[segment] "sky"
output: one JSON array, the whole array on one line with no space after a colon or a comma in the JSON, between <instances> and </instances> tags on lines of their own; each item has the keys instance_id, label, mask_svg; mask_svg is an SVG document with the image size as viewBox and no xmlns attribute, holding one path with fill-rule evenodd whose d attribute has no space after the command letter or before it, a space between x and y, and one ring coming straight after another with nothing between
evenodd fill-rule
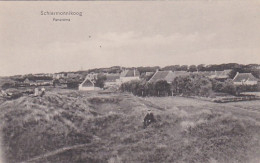
<instances>
[{"instance_id":1,"label":"sky","mask_svg":"<svg viewBox=\"0 0 260 163\"><path fill-rule=\"evenodd\" d=\"M179 64L178 65L236 63L246 64L255 63L260 63L260 1L203 1L123 1L69 2L0 2L0 76L34 73L51 73L65 71L73 71L104 67L119 66L131 67L136 66L163 66ZM83 12L83 16L55 16L41 15L41 11L68 11ZM52 18L69 18L71 22L55 22Z\"/></svg>"}]
</instances>

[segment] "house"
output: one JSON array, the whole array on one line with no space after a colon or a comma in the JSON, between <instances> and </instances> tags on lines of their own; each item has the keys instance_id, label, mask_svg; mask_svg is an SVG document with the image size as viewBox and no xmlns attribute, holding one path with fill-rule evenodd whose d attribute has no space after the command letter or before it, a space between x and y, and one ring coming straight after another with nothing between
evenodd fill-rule
<instances>
[{"instance_id":1,"label":"house","mask_svg":"<svg viewBox=\"0 0 260 163\"><path fill-rule=\"evenodd\" d=\"M56 79L64 78L65 76L65 74L63 73L56 73L51 76Z\"/></svg>"},{"instance_id":2,"label":"house","mask_svg":"<svg viewBox=\"0 0 260 163\"><path fill-rule=\"evenodd\" d=\"M105 87L106 88L116 86L120 84L119 79L120 79L120 75L118 74L106 74L106 79L104 88Z\"/></svg>"},{"instance_id":3,"label":"house","mask_svg":"<svg viewBox=\"0 0 260 163\"><path fill-rule=\"evenodd\" d=\"M30 84L31 83L29 79L27 77L23 82L23 83Z\"/></svg>"},{"instance_id":4,"label":"house","mask_svg":"<svg viewBox=\"0 0 260 163\"><path fill-rule=\"evenodd\" d=\"M160 80L164 80L168 82L168 83L172 83L176 77L181 76L185 76L189 74L188 72L184 71L173 71L175 72L169 71L156 71L154 75L152 77L148 82L152 82L150 83L156 82Z\"/></svg>"},{"instance_id":5,"label":"house","mask_svg":"<svg viewBox=\"0 0 260 163\"><path fill-rule=\"evenodd\" d=\"M45 75L44 77L40 76L34 76L32 77L28 77L23 80L23 82L20 82L16 83L16 86L21 87L36 86L49 86L53 85L53 80L51 79L44 79Z\"/></svg>"},{"instance_id":6,"label":"house","mask_svg":"<svg viewBox=\"0 0 260 163\"><path fill-rule=\"evenodd\" d=\"M210 73L211 74L207 77L214 79L213 78L217 80L223 81L229 78L229 74L230 74L232 70L225 70L223 71L215 71L214 73L214 71Z\"/></svg>"},{"instance_id":7,"label":"house","mask_svg":"<svg viewBox=\"0 0 260 163\"><path fill-rule=\"evenodd\" d=\"M30 86L30 81L27 77L26 79L19 79L16 83L15 81L14 86L19 87L26 87Z\"/></svg>"},{"instance_id":8,"label":"house","mask_svg":"<svg viewBox=\"0 0 260 163\"><path fill-rule=\"evenodd\" d=\"M232 82L236 85L256 85L258 82L260 80L255 77L250 73L240 73L238 71L233 80L234 81Z\"/></svg>"},{"instance_id":9,"label":"house","mask_svg":"<svg viewBox=\"0 0 260 163\"><path fill-rule=\"evenodd\" d=\"M79 74L70 72L66 74L68 75L65 77L70 78L80 78L82 76Z\"/></svg>"},{"instance_id":10,"label":"house","mask_svg":"<svg viewBox=\"0 0 260 163\"><path fill-rule=\"evenodd\" d=\"M79 86L79 90L86 91L102 90L101 89L101 88L95 86L95 81L97 78L97 74L91 73L92 74L88 74L85 79Z\"/></svg>"},{"instance_id":11,"label":"house","mask_svg":"<svg viewBox=\"0 0 260 163\"><path fill-rule=\"evenodd\" d=\"M145 72L145 76L149 76L154 74L156 72Z\"/></svg>"},{"instance_id":12,"label":"house","mask_svg":"<svg viewBox=\"0 0 260 163\"><path fill-rule=\"evenodd\" d=\"M32 86L52 86L53 85L53 81L51 80L35 80L31 81L31 79L29 85Z\"/></svg>"},{"instance_id":13,"label":"house","mask_svg":"<svg viewBox=\"0 0 260 163\"><path fill-rule=\"evenodd\" d=\"M165 80L169 83L171 83L174 79L174 75L172 71L156 71L154 75L152 77L148 82L152 83L155 82L159 81L160 80Z\"/></svg>"},{"instance_id":14,"label":"house","mask_svg":"<svg viewBox=\"0 0 260 163\"><path fill-rule=\"evenodd\" d=\"M216 75L215 71L199 71L197 72L193 72L193 74L196 74L203 75L210 78L210 77L214 77L212 76Z\"/></svg>"},{"instance_id":15,"label":"house","mask_svg":"<svg viewBox=\"0 0 260 163\"><path fill-rule=\"evenodd\" d=\"M128 69L130 70L125 70L121 72L119 82L122 83L123 83L134 80L138 80L140 79L140 75L139 71L135 69L132 70Z\"/></svg>"}]
</instances>

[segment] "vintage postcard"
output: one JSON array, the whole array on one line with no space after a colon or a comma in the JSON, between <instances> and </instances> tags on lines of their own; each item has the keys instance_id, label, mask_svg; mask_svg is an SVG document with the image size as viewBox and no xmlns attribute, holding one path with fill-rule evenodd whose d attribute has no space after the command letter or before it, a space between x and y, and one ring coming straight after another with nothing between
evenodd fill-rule
<instances>
[{"instance_id":1,"label":"vintage postcard","mask_svg":"<svg viewBox=\"0 0 260 163\"><path fill-rule=\"evenodd\" d=\"M173 163L260 163L260 13L260 1L229 0L231 1L208 0L171 0L169 1L0 1L0 147L0 163Z\"/></svg>"}]
</instances>

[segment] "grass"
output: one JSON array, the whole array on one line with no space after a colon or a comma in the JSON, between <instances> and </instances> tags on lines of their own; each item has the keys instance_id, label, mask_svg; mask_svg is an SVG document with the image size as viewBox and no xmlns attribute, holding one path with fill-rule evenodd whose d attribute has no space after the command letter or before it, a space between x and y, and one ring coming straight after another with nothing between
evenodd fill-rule
<instances>
[{"instance_id":1,"label":"grass","mask_svg":"<svg viewBox=\"0 0 260 163\"><path fill-rule=\"evenodd\" d=\"M241 102L220 104L202 100L179 97L160 97L140 98L129 94L117 93L99 93L97 92L89 93L70 90L60 90L57 89L48 91L44 98L36 97L26 96L10 101L5 101L0 104L0 114L3 145L3 154L8 162L19 162L32 160L31 162L104 162L112 163L127 162L205 162L212 163L221 162L250 162L255 163L259 161L260 147L260 101ZM147 108L150 108L154 114L157 122L143 130L142 124Z\"/></svg>"}]
</instances>

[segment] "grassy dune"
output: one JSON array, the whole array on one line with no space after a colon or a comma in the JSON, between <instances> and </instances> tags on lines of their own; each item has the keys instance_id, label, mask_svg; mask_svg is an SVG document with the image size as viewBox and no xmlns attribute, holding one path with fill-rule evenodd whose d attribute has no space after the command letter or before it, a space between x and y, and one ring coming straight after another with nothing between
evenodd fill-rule
<instances>
[{"instance_id":1,"label":"grassy dune","mask_svg":"<svg viewBox=\"0 0 260 163\"><path fill-rule=\"evenodd\" d=\"M157 98L153 97L144 99L129 94L113 93L90 93L66 90L53 90L48 92L43 98L37 97L24 96L18 99L11 101L1 101L0 108L0 114L3 145L3 154L8 162L69 162L106 162L110 163L129 162L205 162L211 163L224 162L246 162L255 163L259 162L260 146L260 101L243 102L220 104L193 99L178 97L169 97ZM145 129L142 128L142 122L146 113L147 107L151 109L155 115L157 122Z\"/></svg>"}]
</instances>

